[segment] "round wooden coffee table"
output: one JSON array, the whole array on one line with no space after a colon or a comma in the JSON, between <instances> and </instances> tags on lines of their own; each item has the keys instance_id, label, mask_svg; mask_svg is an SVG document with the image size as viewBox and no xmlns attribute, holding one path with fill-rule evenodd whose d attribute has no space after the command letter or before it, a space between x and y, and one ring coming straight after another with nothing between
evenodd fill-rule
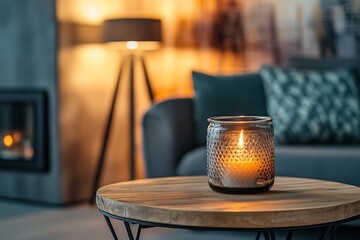
<instances>
[{"instance_id":1,"label":"round wooden coffee table","mask_svg":"<svg viewBox=\"0 0 360 240\"><path fill-rule=\"evenodd\" d=\"M139 224L136 240L140 237L141 229L145 227L165 227L191 229L222 230L249 230L258 231L257 240L263 234L265 238L271 240L275 239L274 230L289 230L287 239L290 240L292 236L292 230L303 228L325 227L320 239L331 239L338 224L360 218L360 187L339 183L312 179L285 177L277 177L274 186L269 192L258 194L247 194L235 195L223 194L212 191L208 185L207 176L195 176L193 177L176 177L145 179L113 184L102 187L97 191L96 202L99 209L104 216L114 239L117 237L109 218L119 219L124 222L130 240L134 239L129 223Z\"/></svg>"}]
</instances>

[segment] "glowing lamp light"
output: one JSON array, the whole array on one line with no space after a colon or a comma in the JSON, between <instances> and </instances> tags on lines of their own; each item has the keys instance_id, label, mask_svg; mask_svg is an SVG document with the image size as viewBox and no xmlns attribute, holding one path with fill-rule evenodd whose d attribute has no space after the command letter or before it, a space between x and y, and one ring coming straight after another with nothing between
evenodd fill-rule
<instances>
[{"instance_id":1,"label":"glowing lamp light","mask_svg":"<svg viewBox=\"0 0 360 240\"><path fill-rule=\"evenodd\" d=\"M3 143L5 147L12 147L14 143L14 139L13 138L10 134L6 134L3 139Z\"/></svg>"},{"instance_id":2,"label":"glowing lamp light","mask_svg":"<svg viewBox=\"0 0 360 240\"><path fill-rule=\"evenodd\" d=\"M84 10L85 10L85 13L88 19L94 22L99 21L101 18L101 12L98 6L94 5L90 5L86 6Z\"/></svg>"},{"instance_id":3,"label":"glowing lamp light","mask_svg":"<svg viewBox=\"0 0 360 240\"><path fill-rule=\"evenodd\" d=\"M129 41L127 42L126 43L126 48L130 50L134 50L138 48L139 47L139 43L136 41Z\"/></svg>"}]
</instances>

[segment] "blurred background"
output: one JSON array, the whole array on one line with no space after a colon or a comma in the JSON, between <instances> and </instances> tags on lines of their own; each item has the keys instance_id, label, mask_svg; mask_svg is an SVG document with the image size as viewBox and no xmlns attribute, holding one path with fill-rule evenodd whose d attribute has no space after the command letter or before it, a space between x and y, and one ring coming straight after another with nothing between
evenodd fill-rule
<instances>
[{"instance_id":1,"label":"blurred background","mask_svg":"<svg viewBox=\"0 0 360 240\"><path fill-rule=\"evenodd\" d=\"M65 141L61 142L62 152L68 159L75 155L92 162L97 153L99 132L111 97L110 91L113 87L121 60L126 53L111 51L106 44L101 43L101 23L106 19L125 17L145 17L161 19L163 40L161 49L146 54L145 56L156 102L171 97L185 97L193 95L191 75L192 70L215 74L239 73L256 71L264 64L285 64L289 56L330 57L351 57L359 55L360 47L360 2L355 0L257 0L253 1L237 0L138 0L134 1L114 0L57 0L56 5L56 12L59 30L58 66L60 98L60 128L67 129L76 126L76 132L62 131ZM127 130L126 118L128 102L126 80L120 94L116 115L118 120L113 128L107 164L103 181L107 183L128 179L127 152L125 134ZM141 155L140 123L143 112L150 106L141 74L138 69L136 85L137 129L138 168L137 177L144 177L144 173ZM76 153L68 151L76 148ZM77 114L81 108L82 115Z\"/></svg>"},{"instance_id":2,"label":"blurred background","mask_svg":"<svg viewBox=\"0 0 360 240\"><path fill-rule=\"evenodd\" d=\"M128 51L115 51L105 44L102 37L104 20L116 18L155 18L161 20L162 45L158 50L144 53L155 102L174 97L188 97L193 95L191 71L195 70L216 75L257 71L261 65L285 65L289 56L330 57L348 58L360 55L360 2L355 0L205 0L51 0L14 1L0 0L0 60L1 118L3 122L0 131L3 142L0 153L1 161L0 180L6 186L0 194L5 197L55 203L65 203L85 200L89 198L113 91L120 66ZM106 159L100 185L130 179L128 155L129 109L128 72L125 68L125 77L121 81L108 144ZM144 113L151 105L147 93L142 69L135 64L136 179L145 177L141 148L141 119ZM27 168L31 161L36 162L35 167ZM20 157L23 161L11 161ZM39 127L34 126L35 119ZM22 154L15 154L20 149Z\"/></svg>"},{"instance_id":3,"label":"blurred background","mask_svg":"<svg viewBox=\"0 0 360 240\"><path fill-rule=\"evenodd\" d=\"M360 55L360 0L122 0L0 0L0 225L0 239L75 239L103 238L104 234L110 236L100 216L94 207L86 207L56 208L76 203L83 203L90 199L108 115L120 66L129 52L125 51L116 51L103 41L103 21L116 18L151 18L160 19L162 40L160 49L143 52L152 89L155 103L167 99L193 96L191 73L194 70L216 75L237 74L256 71L263 65L286 65L288 57L297 56L332 58L350 58ZM129 146L129 69L125 68L121 78L103 169L98 186L130 179ZM134 71L135 89L135 178L145 178L141 138L141 120L144 113L151 105L146 87L144 76L137 57ZM162 231L148 237L158 239Z\"/></svg>"},{"instance_id":4,"label":"blurred background","mask_svg":"<svg viewBox=\"0 0 360 240\"><path fill-rule=\"evenodd\" d=\"M0 180L3 186L0 195L7 198L62 204L87 200L91 194L91 187L94 176L107 116L120 64L129 52L112 50L102 39L102 25L104 20L116 18L154 18L162 20L162 46L157 50L144 53L150 81L156 102L175 97L188 97L193 95L191 71L195 70L217 75L257 71L261 65L285 65L289 56L330 57L350 58L360 54L360 1L356 0L138 0L131 1L121 0L0 0L0 115L2 119L0 134L3 141L0 153ZM105 163L100 185L129 179L128 120L129 98L127 77L130 73L126 69L120 85ZM136 150L136 179L145 177L141 148L141 119L144 113L151 105L140 67L135 64Z\"/></svg>"}]
</instances>

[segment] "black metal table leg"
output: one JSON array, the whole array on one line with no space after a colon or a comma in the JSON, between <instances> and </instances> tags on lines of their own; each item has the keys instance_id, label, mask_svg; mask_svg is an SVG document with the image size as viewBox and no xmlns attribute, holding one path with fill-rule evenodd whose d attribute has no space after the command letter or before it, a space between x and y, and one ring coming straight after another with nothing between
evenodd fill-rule
<instances>
[{"instance_id":1,"label":"black metal table leg","mask_svg":"<svg viewBox=\"0 0 360 240\"><path fill-rule=\"evenodd\" d=\"M124 223L128 236L129 240L134 240L134 236L133 234L129 223L124 221ZM135 240L139 240L140 238L142 226L139 223L136 236Z\"/></svg>"},{"instance_id":2,"label":"black metal table leg","mask_svg":"<svg viewBox=\"0 0 360 240\"><path fill-rule=\"evenodd\" d=\"M333 240L335 233L337 229L337 225L334 225L330 236L330 240Z\"/></svg>"},{"instance_id":3,"label":"black metal table leg","mask_svg":"<svg viewBox=\"0 0 360 240\"><path fill-rule=\"evenodd\" d=\"M141 229L142 231L142 226L140 225L138 225L138 229L136 237L136 240L139 240L140 239Z\"/></svg>"},{"instance_id":4,"label":"black metal table leg","mask_svg":"<svg viewBox=\"0 0 360 240\"><path fill-rule=\"evenodd\" d=\"M262 233L263 235L265 240L276 240L276 237L274 232L272 231L261 231L263 232L258 232L256 238L256 240L260 240Z\"/></svg>"},{"instance_id":5,"label":"black metal table leg","mask_svg":"<svg viewBox=\"0 0 360 240\"><path fill-rule=\"evenodd\" d=\"M269 233L265 231L264 233L263 231L264 239L267 240L271 240L270 237Z\"/></svg>"},{"instance_id":6,"label":"black metal table leg","mask_svg":"<svg viewBox=\"0 0 360 240\"><path fill-rule=\"evenodd\" d=\"M286 240L291 240L293 235L293 231L291 230L290 230L287 235Z\"/></svg>"},{"instance_id":7,"label":"black metal table leg","mask_svg":"<svg viewBox=\"0 0 360 240\"><path fill-rule=\"evenodd\" d=\"M109 217L108 217L104 215L105 220L108 226L108 228L109 228L113 238L113 240L118 240L117 236L112 225L110 220Z\"/></svg>"},{"instance_id":8,"label":"black metal table leg","mask_svg":"<svg viewBox=\"0 0 360 240\"><path fill-rule=\"evenodd\" d=\"M124 222L125 227L128 235L129 240L134 240L134 236L133 238L132 232L130 226L128 222Z\"/></svg>"},{"instance_id":9,"label":"black metal table leg","mask_svg":"<svg viewBox=\"0 0 360 240\"><path fill-rule=\"evenodd\" d=\"M338 225L332 225L334 226L329 226L326 228L325 228L320 237L320 240L332 240L334 236L337 226Z\"/></svg>"},{"instance_id":10,"label":"black metal table leg","mask_svg":"<svg viewBox=\"0 0 360 240\"><path fill-rule=\"evenodd\" d=\"M130 223L124 220L122 220L125 226L125 227L129 240L135 240L139 240L140 238L142 228L149 228L152 226L144 226L140 224L138 224L138 230L137 228L136 238L134 239L134 235L133 234L130 225ZM113 239L114 240L118 240L118 238L115 231L110 219L106 214L103 214L103 218L104 217L110 231L112 235Z\"/></svg>"},{"instance_id":11,"label":"black metal table leg","mask_svg":"<svg viewBox=\"0 0 360 240\"><path fill-rule=\"evenodd\" d=\"M124 218L112 215L107 213L100 210L103 215L106 222L114 240L118 240L118 238L111 222L111 218L119 220L123 222L125 226L129 240L139 240L140 238L141 232L143 228L161 227L184 228L173 225L161 224L156 224L129 219ZM258 231L256 235L256 240L276 240L275 231L279 230L279 231L287 229L263 229ZM337 222L332 225L328 225L324 227L323 231L319 237L320 240L333 240L338 224ZM286 236L286 240L291 240L293 236L294 232L297 228L289 228ZM131 224L139 225L137 231L135 236L130 226L130 225ZM208 228L195 228L187 227L184 229L208 229ZM220 228L209 228L214 230L223 230ZM251 229L253 231L256 229ZM315 226L318 227L320 226ZM238 229L233 229L236 230Z\"/></svg>"}]
</instances>

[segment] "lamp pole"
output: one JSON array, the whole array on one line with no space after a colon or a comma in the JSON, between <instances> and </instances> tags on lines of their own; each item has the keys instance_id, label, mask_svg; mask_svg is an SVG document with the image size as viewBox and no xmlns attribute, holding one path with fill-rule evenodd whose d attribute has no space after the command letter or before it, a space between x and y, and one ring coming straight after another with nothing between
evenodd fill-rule
<instances>
[{"instance_id":1,"label":"lamp pole","mask_svg":"<svg viewBox=\"0 0 360 240\"><path fill-rule=\"evenodd\" d=\"M130 60L130 77L129 75L130 81L130 85L129 83L130 91L130 102L129 123L130 127L129 132L129 136L130 146L129 150L130 170L130 178L131 180L135 179L135 127L135 100L134 79L134 55L132 54L129 56Z\"/></svg>"}]
</instances>

